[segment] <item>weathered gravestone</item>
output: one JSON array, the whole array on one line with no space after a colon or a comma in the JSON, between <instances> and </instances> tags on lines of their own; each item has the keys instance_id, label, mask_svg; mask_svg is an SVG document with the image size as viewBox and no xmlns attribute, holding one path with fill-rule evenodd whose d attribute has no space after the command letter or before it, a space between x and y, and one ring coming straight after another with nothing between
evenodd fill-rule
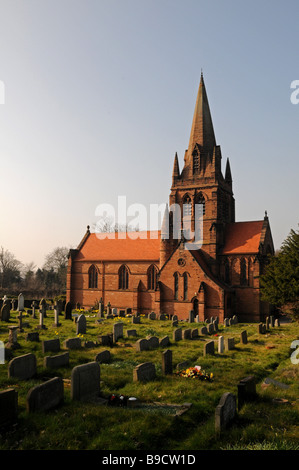
<instances>
[{"instance_id":1,"label":"weathered gravestone","mask_svg":"<svg viewBox=\"0 0 299 470\"><path fill-rule=\"evenodd\" d=\"M225 327L231 326L230 325L229 318L225 318L224 321L224 323L223 323Z\"/></svg>"},{"instance_id":2,"label":"weathered gravestone","mask_svg":"<svg viewBox=\"0 0 299 470\"><path fill-rule=\"evenodd\" d=\"M86 318L84 314L82 314L77 318L76 325L76 333L77 335L82 334L86 334Z\"/></svg>"},{"instance_id":3,"label":"weathered gravestone","mask_svg":"<svg viewBox=\"0 0 299 470\"><path fill-rule=\"evenodd\" d=\"M193 339L198 338L199 334L198 336L198 328L195 328L191 330L191 338Z\"/></svg>"},{"instance_id":4,"label":"weathered gravestone","mask_svg":"<svg viewBox=\"0 0 299 470\"><path fill-rule=\"evenodd\" d=\"M123 324L122 322L118 322L113 325L113 340L115 343L119 340L118 339L123 337Z\"/></svg>"},{"instance_id":5,"label":"weathered gravestone","mask_svg":"<svg viewBox=\"0 0 299 470\"><path fill-rule=\"evenodd\" d=\"M209 323L207 328L208 330L208 334L212 335L213 334L215 333L214 325L213 323Z\"/></svg>"},{"instance_id":6,"label":"weathered gravestone","mask_svg":"<svg viewBox=\"0 0 299 470\"><path fill-rule=\"evenodd\" d=\"M39 333L37 332L31 332L27 333L26 338L25 336L26 341L39 342Z\"/></svg>"},{"instance_id":7,"label":"weathered gravestone","mask_svg":"<svg viewBox=\"0 0 299 470\"><path fill-rule=\"evenodd\" d=\"M60 377L55 377L47 381L30 389L27 395L26 400L26 406L27 412L36 412L40 411L44 412L57 407L64 402L64 390L63 379Z\"/></svg>"},{"instance_id":8,"label":"weathered gravestone","mask_svg":"<svg viewBox=\"0 0 299 470\"><path fill-rule=\"evenodd\" d=\"M232 422L235 419L237 411L236 410L236 400L235 396L231 393L228 392L223 394L215 411L215 429L217 433L220 433L228 427Z\"/></svg>"},{"instance_id":9,"label":"weathered gravestone","mask_svg":"<svg viewBox=\"0 0 299 470\"><path fill-rule=\"evenodd\" d=\"M222 354L224 351L224 337L222 336L221 335L218 339L218 353Z\"/></svg>"},{"instance_id":10,"label":"weathered gravestone","mask_svg":"<svg viewBox=\"0 0 299 470\"><path fill-rule=\"evenodd\" d=\"M195 311L191 310L189 312L189 323L193 323L194 321L194 312Z\"/></svg>"},{"instance_id":11,"label":"weathered gravestone","mask_svg":"<svg viewBox=\"0 0 299 470\"><path fill-rule=\"evenodd\" d=\"M96 362L103 363L109 363L111 360L111 354L109 350L103 350L96 355L95 360Z\"/></svg>"},{"instance_id":12,"label":"weathered gravestone","mask_svg":"<svg viewBox=\"0 0 299 470\"><path fill-rule=\"evenodd\" d=\"M139 352L149 350L149 344L147 339L143 338L138 340L137 340L135 344L135 348L137 352Z\"/></svg>"},{"instance_id":13,"label":"weathered gravestone","mask_svg":"<svg viewBox=\"0 0 299 470\"><path fill-rule=\"evenodd\" d=\"M5 347L9 349L16 349L20 348L20 344L18 342L17 337L18 327L16 326L11 326L7 328L9 329L9 334L8 343L6 343Z\"/></svg>"},{"instance_id":14,"label":"weathered gravestone","mask_svg":"<svg viewBox=\"0 0 299 470\"><path fill-rule=\"evenodd\" d=\"M204 346L203 355L205 356L209 354L214 355L214 341L210 341L206 342Z\"/></svg>"},{"instance_id":15,"label":"weathered gravestone","mask_svg":"<svg viewBox=\"0 0 299 470\"><path fill-rule=\"evenodd\" d=\"M45 368L51 368L68 367L69 365L69 352L66 352L61 354L53 356L48 356L44 357L44 362L43 364Z\"/></svg>"},{"instance_id":16,"label":"weathered gravestone","mask_svg":"<svg viewBox=\"0 0 299 470\"><path fill-rule=\"evenodd\" d=\"M18 392L14 389L11 388L0 392L0 427L9 425L14 423L17 421L18 405Z\"/></svg>"},{"instance_id":17,"label":"weathered gravestone","mask_svg":"<svg viewBox=\"0 0 299 470\"><path fill-rule=\"evenodd\" d=\"M67 302L65 306L65 317L63 317L67 320L72 320L72 306L71 302Z\"/></svg>"},{"instance_id":18,"label":"weathered gravestone","mask_svg":"<svg viewBox=\"0 0 299 470\"><path fill-rule=\"evenodd\" d=\"M150 312L149 316L147 317L151 320L156 320L156 316L155 312Z\"/></svg>"},{"instance_id":19,"label":"weathered gravestone","mask_svg":"<svg viewBox=\"0 0 299 470\"><path fill-rule=\"evenodd\" d=\"M169 345L170 343L169 337L167 336L165 336L159 339L159 346L161 347L165 347Z\"/></svg>"},{"instance_id":20,"label":"weathered gravestone","mask_svg":"<svg viewBox=\"0 0 299 470\"><path fill-rule=\"evenodd\" d=\"M182 335L184 340L189 339L191 339L191 329L186 329L182 331Z\"/></svg>"},{"instance_id":21,"label":"weathered gravestone","mask_svg":"<svg viewBox=\"0 0 299 470\"><path fill-rule=\"evenodd\" d=\"M40 300L39 307L41 313L42 311L43 317L43 318L47 318L47 312L46 314L47 308L47 304L45 299L44 298Z\"/></svg>"},{"instance_id":22,"label":"weathered gravestone","mask_svg":"<svg viewBox=\"0 0 299 470\"><path fill-rule=\"evenodd\" d=\"M180 328L178 328L173 331L173 340L176 341L182 340L182 329Z\"/></svg>"},{"instance_id":23,"label":"weathered gravestone","mask_svg":"<svg viewBox=\"0 0 299 470\"><path fill-rule=\"evenodd\" d=\"M158 348L159 346L159 338L154 336L149 336L146 338L148 342L148 349L152 350Z\"/></svg>"},{"instance_id":24,"label":"weathered gravestone","mask_svg":"<svg viewBox=\"0 0 299 470\"><path fill-rule=\"evenodd\" d=\"M100 366L98 362L95 361L93 362L77 366L73 368L71 376L71 400L77 400L82 401L95 399L99 397L100 391Z\"/></svg>"},{"instance_id":25,"label":"weathered gravestone","mask_svg":"<svg viewBox=\"0 0 299 470\"><path fill-rule=\"evenodd\" d=\"M244 330L240 333L240 343L243 344L247 344L248 340L247 342L247 332L248 331Z\"/></svg>"},{"instance_id":26,"label":"weathered gravestone","mask_svg":"<svg viewBox=\"0 0 299 470\"><path fill-rule=\"evenodd\" d=\"M104 346L108 346L112 347L113 345L113 334L105 334L107 335L102 335L98 336L98 340L101 345Z\"/></svg>"},{"instance_id":27,"label":"weathered gravestone","mask_svg":"<svg viewBox=\"0 0 299 470\"><path fill-rule=\"evenodd\" d=\"M172 360L172 352L171 350L167 350L162 353L162 372L164 375L171 374L172 374L173 369Z\"/></svg>"},{"instance_id":28,"label":"weathered gravestone","mask_svg":"<svg viewBox=\"0 0 299 470\"><path fill-rule=\"evenodd\" d=\"M150 362L146 362L146 363L139 364L133 371L133 382L140 381L144 382L154 380L156 377L156 372L154 364Z\"/></svg>"},{"instance_id":29,"label":"weathered gravestone","mask_svg":"<svg viewBox=\"0 0 299 470\"><path fill-rule=\"evenodd\" d=\"M136 329L129 329L131 330L127 330L126 333L127 337L137 336L137 332Z\"/></svg>"},{"instance_id":30,"label":"weathered gravestone","mask_svg":"<svg viewBox=\"0 0 299 470\"><path fill-rule=\"evenodd\" d=\"M13 358L8 365L8 378L15 377L24 380L30 379L36 375L36 358L34 354L30 353L17 357Z\"/></svg>"},{"instance_id":31,"label":"weathered gravestone","mask_svg":"<svg viewBox=\"0 0 299 470\"><path fill-rule=\"evenodd\" d=\"M21 292L18 297L18 306L17 310L20 311L24 311L24 296Z\"/></svg>"},{"instance_id":32,"label":"weathered gravestone","mask_svg":"<svg viewBox=\"0 0 299 470\"><path fill-rule=\"evenodd\" d=\"M63 342L63 344L64 348L71 349L80 349L81 347L81 338L77 337L78 338L69 338Z\"/></svg>"},{"instance_id":33,"label":"weathered gravestone","mask_svg":"<svg viewBox=\"0 0 299 470\"><path fill-rule=\"evenodd\" d=\"M255 380L253 376L249 376L241 380L238 385L238 410L240 410L244 403L248 401L252 401L256 399L257 395L256 390L256 385Z\"/></svg>"},{"instance_id":34,"label":"weathered gravestone","mask_svg":"<svg viewBox=\"0 0 299 470\"><path fill-rule=\"evenodd\" d=\"M227 351L234 349L235 345L234 340L234 338L230 338L226 337L224 341L225 349Z\"/></svg>"},{"instance_id":35,"label":"weathered gravestone","mask_svg":"<svg viewBox=\"0 0 299 470\"><path fill-rule=\"evenodd\" d=\"M10 313L11 309L10 306L10 302L7 298L3 303L2 307L1 308L1 321L9 322L10 318Z\"/></svg>"},{"instance_id":36,"label":"weathered gravestone","mask_svg":"<svg viewBox=\"0 0 299 470\"><path fill-rule=\"evenodd\" d=\"M208 330L206 326L204 326L200 328L199 333L201 335L206 335L208 334Z\"/></svg>"},{"instance_id":37,"label":"weathered gravestone","mask_svg":"<svg viewBox=\"0 0 299 470\"><path fill-rule=\"evenodd\" d=\"M140 316L134 316L133 314L132 319L132 323L135 324L140 324Z\"/></svg>"},{"instance_id":38,"label":"weathered gravestone","mask_svg":"<svg viewBox=\"0 0 299 470\"><path fill-rule=\"evenodd\" d=\"M60 341L58 338L54 338L56 339L44 340L42 342L42 351L43 353L51 351L52 352L56 352L60 351Z\"/></svg>"}]
</instances>

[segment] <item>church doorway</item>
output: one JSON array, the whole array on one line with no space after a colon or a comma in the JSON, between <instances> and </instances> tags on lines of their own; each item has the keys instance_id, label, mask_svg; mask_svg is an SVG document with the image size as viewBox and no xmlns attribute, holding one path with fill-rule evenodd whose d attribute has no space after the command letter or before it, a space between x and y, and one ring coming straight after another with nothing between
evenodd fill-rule
<instances>
[{"instance_id":1,"label":"church doorway","mask_svg":"<svg viewBox=\"0 0 299 470\"><path fill-rule=\"evenodd\" d=\"M195 318L197 316L199 312L198 311L198 303L199 303L197 298L196 297L193 301L193 309Z\"/></svg>"}]
</instances>

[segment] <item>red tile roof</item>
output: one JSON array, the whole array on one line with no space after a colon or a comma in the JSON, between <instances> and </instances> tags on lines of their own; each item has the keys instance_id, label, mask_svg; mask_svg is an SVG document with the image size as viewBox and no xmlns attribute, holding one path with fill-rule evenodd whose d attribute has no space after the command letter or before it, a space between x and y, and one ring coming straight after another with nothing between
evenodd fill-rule
<instances>
[{"instance_id":1,"label":"red tile roof","mask_svg":"<svg viewBox=\"0 0 299 470\"><path fill-rule=\"evenodd\" d=\"M259 251L259 247L264 220L260 221L237 222L226 225L225 238L225 242L222 254L230 254L237 253L235 254L248 253L256 253Z\"/></svg>"},{"instance_id":2,"label":"red tile roof","mask_svg":"<svg viewBox=\"0 0 299 470\"><path fill-rule=\"evenodd\" d=\"M90 233L81 247L76 259L77 260L92 260L131 261L138 261L147 260L159 262L160 253L160 231L139 231L141 232L113 233Z\"/></svg>"}]
</instances>

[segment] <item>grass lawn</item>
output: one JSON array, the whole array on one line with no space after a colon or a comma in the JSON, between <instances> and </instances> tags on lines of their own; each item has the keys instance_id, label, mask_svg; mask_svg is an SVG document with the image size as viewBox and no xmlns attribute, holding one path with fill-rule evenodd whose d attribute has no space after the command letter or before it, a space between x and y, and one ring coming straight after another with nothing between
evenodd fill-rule
<instances>
[{"instance_id":1,"label":"grass lawn","mask_svg":"<svg viewBox=\"0 0 299 470\"><path fill-rule=\"evenodd\" d=\"M13 351L14 357L33 352L37 359L37 375L32 379L24 381L8 378L8 361L0 365L0 391L14 387L18 393L18 419L16 423L0 430L0 450L142 450L146 451L177 450L230 450L234 449L299 450L299 364L291 362L291 343L299 338L299 324L294 322L284 323L279 327L270 328L265 334L258 334L257 324L237 324L227 327L220 325L216 336L202 336L191 340L173 341L173 328L170 321L150 320L142 316L140 324L132 324L131 318L122 318L124 325L124 335L111 349L97 344L91 348L84 347L85 340L97 342L99 335L113 333L113 323L120 319L104 319L100 324L96 324L96 314L86 312L87 332L82 339L82 349L70 351L70 366L65 368L45 369L43 365L44 355L56 355L60 353L42 353L42 340L60 338L61 353L65 352L63 345L64 340L76 336L75 322L60 316L61 327L53 328L54 316L53 311L48 311L44 323L47 329L39 331L40 342L25 341L25 335L36 330L39 320L24 315L24 321L29 323L17 337L20 348ZM138 398L140 406L135 408L110 406L93 403L72 402L70 395L71 369L77 365L94 361L97 354L104 349L109 349L111 353L111 363L101 365L101 396L107 398L112 394ZM252 374L256 378L257 400L244 405L238 413L235 422L220 437L215 434L215 409L223 393L230 392L237 396L238 381ZM26 396L31 387L57 375L64 379L64 403L57 409L44 413L28 413L26 409ZM172 350L174 372L177 364L186 361L190 367L198 365L205 371L213 374L212 382L182 377L174 373L165 377L162 373L162 352L166 349ZM171 343L167 348L159 348L151 351L135 352L135 341L148 335L162 337L168 335ZM133 369L142 362L154 362L156 370L156 380L147 383L133 382ZM235 349L218 354L217 342L220 335L235 338ZM17 312L11 312L10 323L0 322L0 341L8 342L8 325L17 325ZM203 356L204 343L212 338L215 342L215 355ZM169 405L182 405L190 402L192 406L184 414L176 415L177 408ZM179 322L180 328L200 328L204 324ZM242 330L247 330L248 344L240 344L240 334ZM126 337L126 329L135 329L138 337ZM267 377L277 382L264 381Z\"/></svg>"}]
</instances>

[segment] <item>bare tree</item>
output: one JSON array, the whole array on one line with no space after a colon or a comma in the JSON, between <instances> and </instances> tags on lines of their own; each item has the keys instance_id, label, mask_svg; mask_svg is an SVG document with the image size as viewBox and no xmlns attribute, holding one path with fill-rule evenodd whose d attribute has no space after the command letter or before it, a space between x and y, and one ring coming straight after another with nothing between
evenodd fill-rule
<instances>
[{"instance_id":1,"label":"bare tree","mask_svg":"<svg viewBox=\"0 0 299 470\"><path fill-rule=\"evenodd\" d=\"M2 246L0 252L0 273L1 287L11 287L12 285L21 281L21 271L23 267L22 263L18 260L16 258L9 250L5 250Z\"/></svg>"}]
</instances>

